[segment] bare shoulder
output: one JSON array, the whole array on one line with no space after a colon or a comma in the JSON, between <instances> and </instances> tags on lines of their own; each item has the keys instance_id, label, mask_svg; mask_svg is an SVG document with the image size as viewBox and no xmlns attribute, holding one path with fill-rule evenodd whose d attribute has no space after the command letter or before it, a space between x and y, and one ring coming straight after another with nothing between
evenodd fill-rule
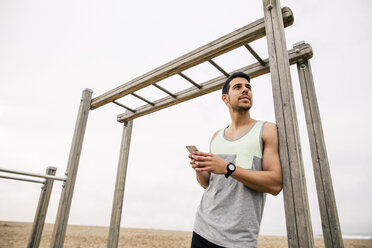
<instances>
[{"instance_id":1,"label":"bare shoulder","mask_svg":"<svg viewBox=\"0 0 372 248\"><path fill-rule=\"evenodd\" d=\"M210 141L209 148L210 153L211 151L211 145L214 139L217 135L220 130L217 130L213 135Z\"/></svg>"},{"instance_id":2,"label":"bare shoulder","mask_svg":"<svg viewBox=\"0 0 372 248\"><path fill-rule=\"evenodd\" d=\"M220 130L217 130L213 135L211 139L211 143L217 135Z\"/></svg>"},{"instance_id":3,"label":"bare shoulder","mask_svg":"<svg viewBox=\"0 0 372 248\"><path fill-rule=\"evenodd\" d=\"M278 139L277 136L277 125L274 123L269 122L265 122L262 133L262 138L264 142L270 141L274 141L274 142Z\"/></svg>"}]
</instances>

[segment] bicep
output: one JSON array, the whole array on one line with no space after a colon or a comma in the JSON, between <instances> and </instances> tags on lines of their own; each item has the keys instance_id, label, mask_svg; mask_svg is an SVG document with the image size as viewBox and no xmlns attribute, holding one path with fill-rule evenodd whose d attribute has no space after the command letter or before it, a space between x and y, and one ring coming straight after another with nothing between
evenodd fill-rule
<instances>
[{"instance_id":1,"label":"bicep","mask_svg":"<svg viewBox=\"0 0 372 248\"><path fill-rule=\"evenodd\" d=\"M279 154L278 141L277 129L275 124L271 123L266 123L264 127L263 133L262 137L264 146L263 153L263 170L266 171L272 171L278 173L281 177L281 170Z\"/></svg>"}]
</instances>

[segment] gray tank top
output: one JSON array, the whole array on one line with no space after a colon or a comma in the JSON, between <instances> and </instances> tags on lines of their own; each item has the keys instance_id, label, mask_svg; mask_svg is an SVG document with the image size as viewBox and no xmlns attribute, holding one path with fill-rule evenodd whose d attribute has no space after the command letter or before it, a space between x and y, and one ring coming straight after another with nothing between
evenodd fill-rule
<instances>
[{"instance_id":1,"label":"gray tank top","mask_svg":"<svg viewBox=\"0 0 372 248\"><path fill-rule=\"evenodd\" d=\"M256 191L249 188L242 183L230 177L227 179L222 175L218 175L211 173L209 181L209 185L206 189L197 210L194 226L194 232L195 232L209 241L217 245L230 248L244 248L257 247L257 241L266 195L265 193ZM225 129L220 130L214 139L211 144L211 152L219 156L226 161L233 162L238 166L252 170L262 170L262 133L264 122L258 120L249 131L236 140L229 140L224 135Z\"/></svg>"}]
</instances>

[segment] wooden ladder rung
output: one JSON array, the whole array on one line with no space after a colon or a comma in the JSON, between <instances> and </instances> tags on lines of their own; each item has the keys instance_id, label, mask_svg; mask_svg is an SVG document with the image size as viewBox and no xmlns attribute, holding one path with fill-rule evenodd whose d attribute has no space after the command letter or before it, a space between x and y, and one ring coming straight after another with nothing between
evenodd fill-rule
<instances>
[{"instance_id":1,"label":"wooden ladder rung","mask_svg":"<svg viewBox=\"0 0 372 248\"><path fill-rule=\"evenodd\" d=\"M262 66L265 66L266 63L262 60L260 56L254 51L252 47L249 46L249 44L246 44L244 45L247 49L257 60Z\"/></svg>"},{"instance_id":2,"label":"wooden ladder rung","mask_svg":"<svg viewBox=\"0 0 372 248\"><path fill-rule=\"evenodd\" d=\"M231 76L216 63L215 63L212 59L207 61L210 63L222 73L227 77Z\"/></svg>"},{"instance_id":3,"label":"wooden ladder rung","mask_svg":"<svg viewBox=\"0 0 372 248\"><path fill-rule=\"evenodd\" d=\"M196 83L191 79L184 74L180 72L179 74L178 72L179 75L188 81L196 87L200 89L202 88L202 86Z\"/></svg>"}]
</instances>

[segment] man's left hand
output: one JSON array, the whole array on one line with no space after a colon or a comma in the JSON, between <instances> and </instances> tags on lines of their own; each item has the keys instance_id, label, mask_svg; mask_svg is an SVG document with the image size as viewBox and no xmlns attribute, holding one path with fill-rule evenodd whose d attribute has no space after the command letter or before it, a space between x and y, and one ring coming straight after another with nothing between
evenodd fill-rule
<instances>
[{"instance_id":1,"label":"man's left hand","mask_svg":"<svg viewBox=\"0 0 372 248\"><path fill-rule=\"evenodd\" d=\"M195 150L192 154L192 158L194 159L195 167L194 169L199 172L206 171L206 172L210 172L216 174L225 174L227 173L227 169L226 167L228 163L222 159L218 156L212 153L207 153L196 151Z\"/></svg>"}]
</instances>

